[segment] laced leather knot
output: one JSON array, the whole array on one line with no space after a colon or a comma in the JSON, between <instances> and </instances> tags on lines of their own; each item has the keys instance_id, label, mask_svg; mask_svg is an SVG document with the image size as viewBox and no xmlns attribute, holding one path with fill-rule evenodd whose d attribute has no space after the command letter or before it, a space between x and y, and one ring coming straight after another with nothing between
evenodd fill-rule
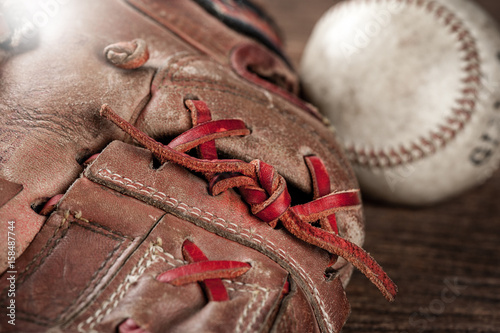
<instances>
[{"instance_id":1,"label":"laced leather knot","mask_svg":"<svg viewBox=\"0 0 500 333\"><path fill-rule=\"evenodd\" d=\"M268 223L273 227L277 225L279 218L289 209L291 202L291 198L288 191L285 179L275 171L273 167L259 160L255 160L249 163L255 166L256 174L255 179L249 177L241 176L237 174L223 175L216 177L210 182L209 187L210 192L214 195L224 192L228 189L237 187L243 199L250 205L252 214L261 220Z\"/></svg>"},{"instance_id":2,"label":"laced leather knot","mask_svg":"<svg viewBox=\"0 0 500 333\"><path fill-rule=\"evenodd\" d=\"M193 171L203 173L209 182L209 190L214 196L231 188L238 188L243 199L250 205L252 213L263 221L275 227L279 221L291 234L304 241L332 253L332 262L338 256L343 257L357 268L374 283L389 301L393 301L397 291L397 287L372 257L357 245L340 237L335 215L338 211L356 208L361 204L358 190L331 193L329 176L323 163L319 157L313 156L304 157L311 174L314 196L312 202L291 207L291 198L284 178L278 174L272 166L257 160L249 163L234 159L219 160L214 140L218 138L250 134L243 121L235 119L213 121L208 106L202 101L188 99L185 103L191 114L193 127L176 138L166 145L156 141L121 118L107 105L102 106L101 115L110 120L152 152L155 157L162 163L169 161ZM199 158L192 157L185 152L197 147ZM321 224L319 228L310 224L317 221Z\"/></svg>"}]
</instances>

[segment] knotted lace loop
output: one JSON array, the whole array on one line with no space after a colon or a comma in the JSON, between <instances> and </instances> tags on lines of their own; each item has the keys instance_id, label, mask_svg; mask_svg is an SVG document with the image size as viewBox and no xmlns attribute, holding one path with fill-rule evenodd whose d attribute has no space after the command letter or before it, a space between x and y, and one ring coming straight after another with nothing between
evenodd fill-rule
<instances>
[{"instance_id":1,"label":"knotted lace loop","mask_svg":"<svg viewBox=\"0 0 500 333\"><path fill-rule=\"evenodd\" d=\"M230 188L238 188L243 199L250 205L252 213L260 219L274 227L278 221L292 234L303 241L321 248L350 262L364 274L376 285L388 300L393 301L398 288L371 256L357 245L339 236L335 213L344 210L358 208L360 204L359 190L330 193L330 180L325 166L319 157L309 156L304 159L312 176L314 199L309 203L290 208L291 198L284 178L278 174L272 166L257 160L249 163L239 160L218 160L214 139L219 137L249 134L238 121L228 120L225 124L233 124L234 128L205 125L204 130L194 129L203 124L220 124L224 122L212 122L208 107L203 101L186 101L186 105L191 112L200 112L200 115L192 115L195 126L179 139L174 139L173 144L166 146L156 141L121 118L106 105L101 108L101 115L112 121L151 151L158 160L163 163L169 161L193 171L202 173L207 177L210 192L219 193ZM184 145L184 149L202 145L204 151L200 159L190 156L175 148ZM321 229L309 223L320 220Z\"/></svg>"}]
</instances>

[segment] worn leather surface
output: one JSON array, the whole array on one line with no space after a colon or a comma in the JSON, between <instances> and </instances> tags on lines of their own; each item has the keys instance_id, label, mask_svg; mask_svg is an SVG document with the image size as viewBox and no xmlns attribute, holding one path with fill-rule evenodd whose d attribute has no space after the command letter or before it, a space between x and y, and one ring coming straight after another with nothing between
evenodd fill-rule
<instances>
[{"instance_id":1,"label":"worn leather surface","mask_svg":"<svg viewBox=\"0 0 500 333\"><path fill-rule=\"evenodd\" d=\"M37 332L50 328L71 332L113 332L122 321L130 317L150 332L164 332L167 326L169 332L258 332L273 329L279 333L285 328L298 332L318 330L314 313L328 314L328 324L336 331L340 330L348 310L347 300L339 277L327 282L322 274L329 260L328 254L293 238L284 230L272 230L270 226L248 215L246 206L235 192L228 192L215 197L205 192L205 182L182 168L168 164L156 171L150 167L152 156L148 151L115 141L106 149L86 172L86 176L76 181L16 265L18 270L17 303L17 328ZM181 245L186 238L200 247L210 260L236 260L250 263L253 268L239 279L223 281L229 291L230 301L207 303L198 284L176 287L154 280L157 275L167 270L186 264L181 253ZM291 291L282 302L278 301L284 285L288 280L292 283ZM7 279L1 279L1 290L7 286ZM3 321L2 328L10 329Z\"/></svg>"},{"instance_id":2,"label":"worn leather surface","mask_svg":"<svg viewBox=\"0 0 500 333\"><path fill-rule=\"evenodd\" d=\"M286 180L298 203L312 198L312 184L303 156L314 154L323 160L330 175L332 191L347 191L358 187L348 162L333 135L313 109L294 95L298 86L298 79L285 60L257 41L231 29L191 1L114 0L110 1L88 0L61 3L48 23L16 47L9 48L0 68L0 175L2 182L22 185L22 192L10 197L0 209L0 233L6 234L7 221L15 221L18 277L18 327L26 331L113 331L125 318L132 318L150 332L162 332L166 326L177 332L204 331L339 331L350 311L343 289L350 277L352 266L339 259L339 274L331 281L325 281L324 271L330 259L328 253L294 238L284 230L274 230L254 217L235 192L230 191L213 198L208 194L205 181L185 170L167 164L155 171L149 152L131 146L132 141L99 115L100 106L106 102L125 119L156 139L166 142L192 127L191 118L184 104L186 98L203 100L210 108L213 120L231 118L241 119L252 132L249 136L217 139L217 149L221 155L246 161L259 159L273 166ZM182 264L181 245L186 238L194 241L210 259L250 262L253 268L238 280L224 281L230 292L229 303L207 304L197 283L180 288L156 282L154 278L159 273ZM142 68L131 70L118 69L107 61L102 51L109 44L136 39L145 39L151 56ZM363 243L363 220L361 208L337 213L340 233L344 238L359 245ZM48 218L37 213L37 208L49 198L59 193L66 193L55 212ZM108 147L81 178L86 158ZM278 303L278 295L288 279L291 291ZM6 252L2 242L0 271L6 271ZM196 208L223 219L226 223L199 215ZM174 208L159 192L179 201ZM5 332L13 329L2 319L0 326ZM237 49L249 56L232 56ZM248 61L252 70L244 73ZM4 289L6 282L3 275L0 282Z\"/></svg>"},{"instance_id":3,"label":"worn leather surface","mask_svg":"<svg viewBox=\"0 0 500 333\"><path fill-rule=\"evenodd\" d=\"M22 185L18 184L2 179L0 179L0 208L4 205L14 197L20 192L22 191Z\"/></svg>"}]
</instances>

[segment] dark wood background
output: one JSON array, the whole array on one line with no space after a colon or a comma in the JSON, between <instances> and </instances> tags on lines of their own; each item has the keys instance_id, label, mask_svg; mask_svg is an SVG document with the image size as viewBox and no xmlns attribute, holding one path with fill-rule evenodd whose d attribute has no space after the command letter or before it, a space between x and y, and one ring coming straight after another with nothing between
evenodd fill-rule
<instances>
[{"instance_id":1,"label":"dark wood background","mask_svg":"<svg viewBox=\"0 0 500 333\"><path fill-rule=\"evenodd\" d=\"M398 285L400 291L396 301L390 305L363 275L356 271L347 289L353 312L343 332L500 332L500 170L487 183L449 201L429 208L413 209L389 206L365 201L367 232L365 247L383 266ZM287 51L294 65L298 66L305 43L315 23L326 9L339 1L329 0L261 0L283 31ZM500 0L477 0L494 16L500 21Z\"/></svg>"}]
</instances>

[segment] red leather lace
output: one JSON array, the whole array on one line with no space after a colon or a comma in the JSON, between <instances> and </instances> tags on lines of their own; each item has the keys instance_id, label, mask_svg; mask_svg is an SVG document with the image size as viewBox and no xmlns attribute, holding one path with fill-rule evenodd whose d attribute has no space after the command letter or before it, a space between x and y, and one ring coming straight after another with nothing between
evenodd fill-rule
<instances>
[{"instance_id":1,"label":"red leather lace","mask_svg":"<svg viewBox=\"0 0 500 333\"><path fill-rule=\"evenodd\" d=\"M60 200L62 199L63 195L64 194L59 194L54 196L47 201L42 208L39 213L41 215L47 216L51 214L55 209Z\"/></svg>"},{"instance_id":2,"label":"red leather lace","mask_svg":"<svg viewBox=\"0 0 500 333\"><path fill-rule=\"evenodd\" d=\"M221 279L233 279L247 272L252 267L248 263L233 261L210 261L201 250L200 248L187 239L183 244L182 248L183 256L190 264L172 269L160 274L157 278L158 281L178 286L184 285L196 282L201 283L204 288L206 294L209 301L224 301L229 300L227 291Z\"/></svg>"},{"instance_id":3,"label":"red leather lace","mask_svg":"<svg viewBox=\"0 0 500 333\"><path fill-rule=\"evenodd\" d=\"M197 282L201 284L209 301L221 302L229 300L229 296L227 290L221 279L234 279L244 274L251 268L251 264L235 261L217 261L209 260L199 247L190 240L185 240L182 246L183 257L189 264L177 267L160 274L156 278L156 280L176 286L181 286ZM149 331L143 328L132 318L128 318L118 326L118 333L149 333ZM289 291L289 282L284 285L281 297L282 299Z\"/></svg>"},{"instance_id":4,"label":"red leather lace","mask_svg":"<svg viewBox=\"0 0 500 333\"><path fill-rule=\"evenodd\" d=\"M231 119L212 121L209 108L203 101L187 100L186 105L191 112L194 126L166 145L156 141L120 117L107 105L102 106L101 115L110 120L148 149L162 164L168 161L205 175L208 179L210 192L215 195L231 188L237 188L243 198L250 206L253 214L273 227L280 221L289 232L305 242L318 246L336 256L342 257L351 263L370 279L389 301L393 301L398 288L371 256L361 248L339 236L335 213L342 210L351 209L361 204L358 190L331 193L329 176L321 159L316 156L304 157L311 173L314 187L314 197L311 202L291 207L291 199L285 179L277 173L273 167L259 160L255 160L249 163L234 159L218 160L214 139L238 135L250 135L249 131L241 120ZM200 158L192 157L184 152L197 147ZM196 275L196 273L185 271L178 275ZM315 227L311 223L319 221L320 227Z\"/></svg>"}]
</instances>

